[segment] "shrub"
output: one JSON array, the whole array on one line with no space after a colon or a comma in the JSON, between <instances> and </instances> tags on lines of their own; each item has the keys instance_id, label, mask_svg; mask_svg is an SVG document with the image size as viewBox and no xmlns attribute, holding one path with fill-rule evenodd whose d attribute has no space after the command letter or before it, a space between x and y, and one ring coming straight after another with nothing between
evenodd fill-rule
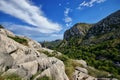
<instances>
[{"instance_id":1,"label":"shrub","mask_svg":"<svg viewBox=\"0 0 120 80\"><path fill-rule=\"evenodd\" d=\"M39 80L53 80L49 78L50 77L44 76L42 78L36 79Z\"/></svg>"},{"instance_id":2,"label":"shrub","mask_svg":"<svg viewBox=\"0 0 120 80\"><path fill-rule=\"evenodd\" d=\"M21 80L20 76L19 76L16 74L8 74L10 75L0 76L0 80Z\"/></svg>"},{"instance_id":3,"label":"shrub","mask_svg":"<svg viewBox=\"0 0 120 80\"><path fill-rule=\"evenodd\" d=\"M14 37L8 36L10 38L21 44L26 45L24 46L28 46L28 41L26 39L18 37L19 36Z\"/></svg>"}]
</instances>

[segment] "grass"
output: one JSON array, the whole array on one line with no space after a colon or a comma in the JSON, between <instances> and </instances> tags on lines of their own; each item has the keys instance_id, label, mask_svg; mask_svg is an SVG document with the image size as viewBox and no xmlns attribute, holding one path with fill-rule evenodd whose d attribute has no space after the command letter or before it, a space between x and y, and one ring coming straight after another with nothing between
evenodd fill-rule
<instances>
[{"instance_id":1,"label":"grass","mask_svg":"<svg viewBox=\"0 0 120 80\"><path fill-rule=\"evenodd\" d=\"M28 41L26 39L18 37L19 36L14 37L8 36L10 38L21 44L26 45L24 46L28 46Z\"/></svg>"},{"instance_id":2,"label":"grass","mask_svg":"<svg viewBox=\"0 0 120 80\"><path fill-rule=\"evenodd\" d=\"M86 69L88 70L88 74L94 77L99 78L105 78L109 77L109 75L108 77L109 73L104 71L95 69L93 67L93 69L89 67Z\"/></svg>"},{"instance_id":3,"label":"grass","mask_svg":"<svg viewBox=\"0 0 120 80\"><path fill-rule=\"evenodd\" d=\"M0 80L22 80L22 78L19 78L21 77L15 74L8 74L10 75L0 76Z\"/></svg>"},{"instance_id":4,"label":"grass","mask_svg":"<svg viewBox=\"0 0 120 80\"><path fill-rule=\"evenodd\" d=\"M36 80L53 80L49 78L50 77L44 76Z\"/></svg>"},{"instance_id":5,"label":"grass","mask_svg":"<svg viewBox=\"0 0 120 80\"><path fill-rule=\"evenodd\" d=\"M70 80L72 80L72 76L74 71L75 71L75 67L79 66L83 66L82 65L76 62L64 55L60 55L62 56L58 56L57 58L64 62L65 67L65 71Z\"/></svg>"}]
</instances>

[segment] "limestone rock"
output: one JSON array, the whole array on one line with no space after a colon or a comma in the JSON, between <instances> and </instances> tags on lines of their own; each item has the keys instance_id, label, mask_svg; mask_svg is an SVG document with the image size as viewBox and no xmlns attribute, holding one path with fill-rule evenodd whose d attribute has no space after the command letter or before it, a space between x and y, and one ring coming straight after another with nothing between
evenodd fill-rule
<instances>
[{"instance_id":1,"label":"limestone rock","mask_svg":"<svg viewBox=\"0 0 120 80\"><path fill-rule=\"evenodd\" d=\"M36 76L37 77L33 80L35 80L39 78L44 76L48 76L53 79L58 80L69 80L65 72L63 71L65 70L63 62L53 57L52 58L48 58L44 59L46 58L40 60L39 63L40 67L39 65L40 69L43 69L43 71L40 75ZM41 63L42 63L42 64L41 65Z\"/></svg>"},{"instance_id":2,"label":"limestone rock","mask_svg":"<svg viewBox=\"0 0 120 80\"><path fill-rule=\"evenodd\" d=\"M27 80L27 79L29 80L32 76L33 75L37 74L39 72L41 72L42 73L37 75L39 76L37 77L44 75L46 75L50 77L55 79L56 80L69 80L65 72L64 66L63 62L56 58L52 57L48 57L44 54L40 52L36 51L38 50L42 50L41 45L37 42L30 39L26 39L28 40L28 44L30 45L26 46L25 46L8 37L8 34L0 34L0 72L5 72L2 75L4 76L5 75L14 73L18 75L23 79ZM15 36L9 35L13 37Z\"/></svg>"},{"instance_id":3,"label":"limestone rock","mask_svg":"<svg viewBox=\"0 0 120 80\"><path fill-rule=\"evenodd\" d=\"M77 70L76 69L73 75L73 80L96 80L98 79L87 74Z\"/></svg>"},{"instance_id":4,"label":"limestone rock","mask_svg":"<svg viewBox=\"0 0 120 80\"><path fill-rule=\"evenodd\" d=\"M80 67L76 67L75 69L81 72L88 74L88 73L87 69Z\"/></svg>"},{"instance_id":5,"label":"limestone rock","mask_svg":"<svg viewBox=\"0 0 120 80\"><path fill-rule=\"evenodd\" d=\"M20 68L15 68L17 69L10 69L2 74L2 76L13 74L15 74L23 78L21 79L23 80L29 80L32 75L29 73L24 69Z\"/></svg>"},{"instance_id":6,"label":"limestone rock","mask_svg":"<svg viewBox=\"0 0 120 80\"><path fill-rule=\"evenodd\" d=\"M15 37L15 35L11 32L5 29L1 28L0 29L0 34L3 34L5 36L10 36Z\"/></svg>"},{"instance_id":7,"label":"limestone rock","mask_svg":"<svg viewBox=\"0 0 120 80\"><path fill-rule=\"evenodd\" d=\"M4 52L1 52L0 50L0 72L3 72L12 67L14 59L13 61L13 59L8 53ZM0 46L0 48L1 48L1 47Z\"/></svg>"},{"instance_id":8,"label":"limestone rock","mask_svg":"<svg viewBox=\"0 0 120 80\"><path fill-rule=\"evenodd\" d=\"M86 61L82 60L73 60L76 62L80 64L84 67L87 67L87 65Z\"/></svg>"}]
</instances>

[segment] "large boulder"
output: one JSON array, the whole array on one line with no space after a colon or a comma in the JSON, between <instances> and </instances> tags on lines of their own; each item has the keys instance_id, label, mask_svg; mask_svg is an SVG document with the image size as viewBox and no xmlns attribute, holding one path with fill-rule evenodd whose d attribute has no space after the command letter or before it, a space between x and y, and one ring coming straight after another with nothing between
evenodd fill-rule
<instances>
[{"instance_id":1,"label":"large boulder","mask_svg":"<svg viewBox=\"0 0 120 80\"><path fill-rule=\"evenodd\" d=\"M73 80L97 80L97 78L91 76L79 70L75 70L74 74L73 75Z\"/></svg>"},{"instance_id":2,"label":"large boulder","mask_svg":"<svg viewBox=\"0 0 120 80\"><path fill-rule=\"evenodd\" d=\"M2 76L11 75L11 74L15 74L23 78L21 79L23 80L30 80L31 75L32 76L29 72L28 74L28 71L22 68L17 68L15 69L10 69L3 73Z\"/></svg>"},{"instance_id":3,"label":"large boulder","mask_svg":"<svg viewBox=\"0 0 120 80\"><path fill-rule=\"evenodd\" d=\"M57 59L58 58L50 57L52 58L47 58L39 59L39 63L40 67L39 65L40 68L38 68L43 70L43 72L37 76L36 77L34 80L35 80L44 76L48 76L52 79L57 80L69 80L65 72L64 73L65 70L63 62Z\"/></svg>"}]
</instances>

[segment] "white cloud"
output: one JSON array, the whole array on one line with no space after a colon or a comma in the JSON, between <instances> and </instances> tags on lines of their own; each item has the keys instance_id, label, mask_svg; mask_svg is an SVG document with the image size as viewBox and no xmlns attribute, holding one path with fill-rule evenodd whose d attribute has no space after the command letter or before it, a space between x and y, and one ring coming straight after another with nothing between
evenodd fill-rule
<instances>
[{"instance_id":1,"label":"white cloud","mask_svg":"<svg viewBox=\"0 0 120 80\"><path fill-rule=\"evenodd\" d=\"M68 16L68 15L71 10L70 8L66 8L64 12L64 16Z\"/></svg>"},{"instance_id":2,"label":"white cloud","mask_svg":"<svg viewBox=\"0 0 120 80\"><path fill-rule=\"evenodd\" d=\"M38 7L34 5L33 4L33 3L28 0L18 0L20 1L16 0L0 0L0 11L4 12L5 13L15 17L22 20L23 21L31 25L37 27L33 29L35 30L38 29L38 31L42 32L43 33L51 33L56 32L61 30L61 26L57 23L55 23L51 21L43 15L43 14L42 10Z\"/></svg>"},{"instance_id":3,"label":"white cloud","mask_svg":"<svg viewBox=\"0 0 120 80\"><path fill-rule=\"evenodd\" d=\"M105 0L91 0L88 2L84 1L80 4L79 5L77 9L82 9L82 7L91 7L96 3L101 3L107 1Z\"/></svg>"},{"instance_id":4,"label":"white cloud","mask_svg":"<svg viewBox=\"0 0 120 80\"><path fill-rule=\"evenodd\" d=\"M72 26L72 25L71 21L70 23L66 23L66 25L67 27Z\"/></svg>"},{"instance_id":5,"label":"white cloud","mask_svg":"<svg viewBox=\"0 0 120 80\"><path fill-rule=\"evenodd\" d=\"M5 28L7 28L9 30L13 32L17 35L26 36L38 41L42 41L47 40L48 41L52 40L61 39L63 38L63 34L57 33L51 33L49 34L45 33L41 33L40 29L38 28L33 27L24 25L19 25L11 23L5 23L7 22L3 23L0 23L4 25L2 26L5 26Z\"/></svg>"},{"instance_id":6,"label":"white cloud","mask_svg":"<svg viewBox=\"0 0 120 80\"><path fill-rule=\"evenodd\" d=\"M64 12L64 16L65 16L64 20L66 24L66 26L71 26L69 25L67 24L71 24L72 20L72 19L69 15L69 13L73 10L69 8L66 8Z\"/></svg>"}]
</instances>

